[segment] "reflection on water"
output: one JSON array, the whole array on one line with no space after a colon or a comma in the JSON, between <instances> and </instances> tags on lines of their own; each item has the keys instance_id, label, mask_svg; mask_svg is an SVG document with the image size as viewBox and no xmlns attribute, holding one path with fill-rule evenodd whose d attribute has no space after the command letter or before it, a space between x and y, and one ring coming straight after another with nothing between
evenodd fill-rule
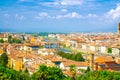
<instances>
[{"instance_id":1,"label":"reflection on water","mask_svg":"<svg viewBox=\"0 0 120 80\"><path fill-rule=\"evenodd\" d=\"M34 50L38 50L39 48L39 46L29 46Z\"/></svg>"},{"instance_id":2,"label":"reflection on water","mask_svg":"<svg viewBox=\"0 0 120 80\"><path fill-rule=\"evenodd\" d=\"M55 44L50 44L52 45L45 45L45 48L50 48L55 49L53 48L57 48L59 47Z\"/></svg>"},{"instance_id":3,"label":"reflection on water","mask_svg":"<svg viewBox=\"0 0 120 80\"><path fill-rule=\"evenodd\" d=\"M70 53L72 51L62 48L59 49L59 50L66 53Z\"/></svg>"}]
</instances>

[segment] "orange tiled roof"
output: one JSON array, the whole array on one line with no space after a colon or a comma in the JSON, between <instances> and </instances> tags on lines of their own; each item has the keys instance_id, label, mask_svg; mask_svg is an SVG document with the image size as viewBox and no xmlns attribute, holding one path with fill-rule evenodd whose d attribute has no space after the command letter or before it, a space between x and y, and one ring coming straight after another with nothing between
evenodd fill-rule
<instances>
[{"instance_id":1,"label":"orange tiled roof","mask_svg":"<svg viewBox=\"0 0 120 80\"><path fill-rule=\"evenodd\" d=\"M67 66L75 65L77 67L84 66L88 66L88 63L86 62L80 62L69 60L67 60L63 62L64 66L69 67Z\"/></svg>"},{"instance_id":2,"label":"orange tiled roof","mask_svg":"<svg viewBox=\"0 0 120 80\"><path fill-rule=\"evenodd\" d=\"M50 55L46 56L42 56L42 59L43 57L46 61L47 59L53 62L59 62L57 61L62 62L65 60L63 58L58 56L53 55Z\"/></svg>"},{"instance_id":3,"label":"orange tiled roof","mask_svg":"<svg viewBox=\"0 0 120 80\"><path fill-rule=\"evenodd\" d=\"M96 60L95 58L95 62L101 62L99 63L103 62L101 63L108 62L115 62L115 60L111 57L113 56L99 56Z\"/></svg>"}]
</instances>

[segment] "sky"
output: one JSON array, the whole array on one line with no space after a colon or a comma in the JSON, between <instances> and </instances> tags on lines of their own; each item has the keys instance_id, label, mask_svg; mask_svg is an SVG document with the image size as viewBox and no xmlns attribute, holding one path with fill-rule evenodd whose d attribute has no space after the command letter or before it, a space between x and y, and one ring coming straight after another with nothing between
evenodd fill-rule
<instances>
[{"instance_id":1,"label":"sky","mask_svg":"<svg viewBox=\"0 0 120 80\"><path fill-rule=\"evenodd\" d=\"M5 32L11 31L9 32L117 32L117 28L118 24L120 21L120 0L0 0L0 31Z\"/></svg>"}]
</instances>

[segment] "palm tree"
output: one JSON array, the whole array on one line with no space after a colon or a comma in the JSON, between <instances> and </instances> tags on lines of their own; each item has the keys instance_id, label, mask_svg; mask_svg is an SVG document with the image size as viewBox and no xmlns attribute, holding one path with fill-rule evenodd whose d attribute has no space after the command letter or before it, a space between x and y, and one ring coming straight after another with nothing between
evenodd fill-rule
<instances>
[{"instance_id":1,"label":"palm tree","mask_svg":"<svg viewBox=\"0 0 120 80\"><path fill-rule=\"evenodd\" d=\"M75 80L76 72L75 65L71 65L70 67L71 79L74 80Z\"/></svg>"},{"instance_id":2,"label":"palm tree","mask_svg":"<svg viewBox=\"0 0 120 80\"><path fill-rule=\"evenodd\" d=\"M46 80L47 74L48 74L47 71L47 66L43 65L40 65L39 69L37 73L38 77L39 75L39 80Z\"/></svg>"}]
</instances>

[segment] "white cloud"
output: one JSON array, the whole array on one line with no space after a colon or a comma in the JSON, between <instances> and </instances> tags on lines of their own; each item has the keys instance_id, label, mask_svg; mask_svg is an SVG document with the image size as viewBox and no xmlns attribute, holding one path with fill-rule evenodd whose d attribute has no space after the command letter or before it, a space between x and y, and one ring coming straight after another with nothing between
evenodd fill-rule
<instances>
[{"instance_id":1,"label":"white cloud","mask_svg":"<svg viewBox=\"0 0 120 80\"><path fill-rule=\"evenodd\" d=\"M65 17L70 18L81 18L82 17L79 13L75 12L71 12L73 13L67 13L69 14L65 15Z\"/></svg>"},{"instance_id":2,"label":"white cloud","mask_svg":"<svg viewBox=\"0 0 120 80\"><path fill-rule=\"evenodd\" d=\"M65 9L60 10L63 12L67 12L67 10Z\"/></svg>"},{"instance_id":3,"label":"white cloud","mask_svg":"<svg viewBox=\"0 0 120 80\"><path fill-rule=\"evenodd\" d=\"M48 16L48 13L44 12L43 12L39 13L40 18L41 17L45 17Z\"/></svg>"},{"instance_id":4,"label":"white cloud","mask_svg":"<svg viewBox=\"0 0 120 80\"><path fill-rule=\"evenodd\" d=\"M59 3L62 5L81 5L83 2L83 0L63 0Z\"/></svg>"},{"instance_id":5,"label":"white cloud","mask_svg":"<svg viewBox=\"0 0 120 80\"><path fill-rule=\"evenodd\" d=\"M58 15L57 14L56 19L65 18L82 18L82 14L81 16L80 14L76 12L71 12L73 13L68 13L64 15Z\"/></svg>"},{"instance_id":6,"label":"white cloud","mask_svg":"<svg viewBox=\"0 0 120 80\"><path fill-rule=\"evenodd\" d=\"M39 15L34 18L40 19L44 17L49 18L50 18L50 17L47 12L42 12L38 14Z\"/></svg>"},{"instance_id":7,"label":"white cloud","mask_svg":"<svg viewBox=\"0 0 120 80\"><path fill-rule=\"evenodd\" d=\"M88 17L97 17L97 15L93 14L89 13L91 14L88 14Z\"/></svg>"},{"instance_id":8,"label":"white cloud","mask_svg":"<svg viewBox=\"0 0 120 80\"><path fill-rule=\"evenodd\" d=\"M56 0L52 2L45 2L44 5L49 5L54 6L52 5L59 6L71 6L78 5L82 5L84 0ZM41 4L41 3L40 2L40 4Z\"/></svg>"},{"instance_id":9,"label":"white cloud","mask_svg":"<svg viewBox=\"0 0 120 80\"><path fill-rule=\"evenodd\" d=\"M80 13L75 12L69 13L62 15L50 16L48 13L44 12L40 12L42 13L38 13L40 14L34 18L38 19L42 19L43 17L46 18L44 17L48 18L55 19L68 18L82 18L82 15L78 14Z\"/></svg>"},{"instance_id":10,"label":"white cloud","mask_svg":"<svg viewBox=\"0 0 120 80\"><path fill-rule=\"evenodd\" d=\"M53 16L50 15L46 12L41 12L38 14L39 15L34 18L39 19L47 18L52 19L60 19L65 18L63 19L68 18L72 18L81 19L85 18L83 19L88 18L94 18L99 17L97 15L93 14L89 14L84 16L76 12L74 12L63 14L58 14L60 15L57 14ZM62 9L61 11L66 11L66 9ZM17 16L17 15L16 14L16 16Z\"/></svg>"},{"instance_id":11,"label":"white cloud","mask_svg":"<svg viewBox=\"0 0 120 80\"><path fill-rule=\"evenodd\" d=\"M116 9L111 9L107 14L108 17L112 17L114 19L120 18L120 5L118 4Z\"/></svg>"},{"instance_id":12,"label":"white cloud","mask_svg":"<svg viewBox=\"0 0 120 80\"><path fill-rule=\"evenodd\" d=\"M16 19L23 20L25 17L22 15L16 14L15 17Z\"/></svg>"}]
</instances>

